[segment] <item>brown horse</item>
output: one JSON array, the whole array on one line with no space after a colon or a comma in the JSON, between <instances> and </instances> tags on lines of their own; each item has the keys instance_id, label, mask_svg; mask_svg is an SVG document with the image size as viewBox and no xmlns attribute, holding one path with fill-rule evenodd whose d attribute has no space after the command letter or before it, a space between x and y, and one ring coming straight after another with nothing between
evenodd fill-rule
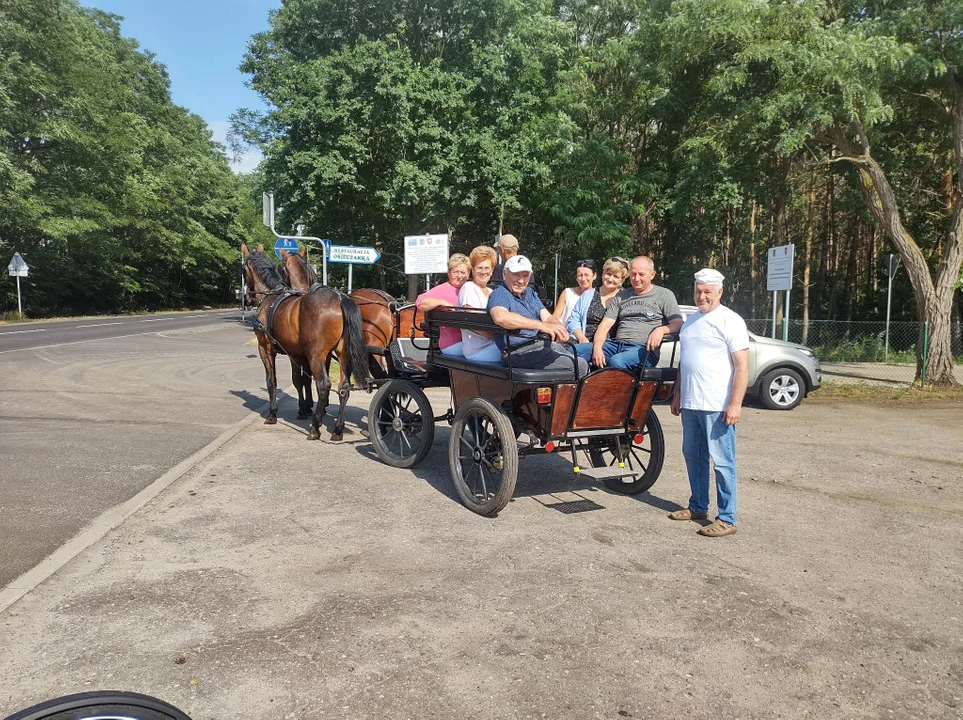
<instances>
[{"instance_id":1,"label":"brown horse","mask_svg":"<svg viewBox=\"0 0 963 720\"><path fill-rule=\"evenodd\" d=\"M362 318L365 343L370 349L386 350L395 337L395 313L399 303L389 294L381 290L364 288L355 290L348 295L359 305ZM305 249L301 248L298 253L281 252L285 270L291 287L296 290L307 291L317 282L316 274L307 262ZM377 355L369 351L369 371L373 377L385 377L386 373Z\"/></svg>"},{"instance_id":2,"label":"brown horse","mask_svg":"<svg viewBox=\"0 0 963 720\"><path fill-rule=\"evenodd\" d=\"M330 438L335 441L343 439L345 409L350 389L350 379L352 374L362 386L369 376L363 337L361 317L357 304L344 294L329 288L319 287L305 294L295 292L285 285L274 262L258 251L249 251L245 244L241 246L247 283L257 305L254 323L259 353L265 368L270 405L265 424L276 424L277 413L275 357L279 351L285 352L309 371L316 384L319 402L314 410L308 440L320 439L320 423L328 403L331 383L326 367L330 354L336 353L341 365L341 382L339 387L340 411Z\"/></svg>"}]
</instances>

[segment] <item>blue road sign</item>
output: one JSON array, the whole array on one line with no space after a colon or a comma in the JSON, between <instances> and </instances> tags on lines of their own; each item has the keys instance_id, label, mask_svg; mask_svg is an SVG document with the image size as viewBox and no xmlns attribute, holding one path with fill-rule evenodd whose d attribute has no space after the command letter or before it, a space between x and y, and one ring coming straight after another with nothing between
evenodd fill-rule
<instances>
[{"instance_id":1,"label":"blue road sign","mask_svg":"<svg viewBox=\"0 0 963 720\"><path fill-rule=\"evenodd\" d=\"M297 253L299 249L297 241L293 238L279 237L274 246L274 250L279 259L281 259L280 251L283 250L289 253Z\"/></svg>"}]
</instances>

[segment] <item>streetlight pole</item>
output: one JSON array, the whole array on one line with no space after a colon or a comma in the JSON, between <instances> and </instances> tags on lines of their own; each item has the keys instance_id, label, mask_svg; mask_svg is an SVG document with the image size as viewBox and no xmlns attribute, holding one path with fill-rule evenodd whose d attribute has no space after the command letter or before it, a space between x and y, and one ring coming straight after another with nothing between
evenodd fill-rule
<instances>
[{"instance_id":1,"label":"streetlight pole","mask_svg":"<svg viewBox=\"0 0 963 720\"><path fill-rule=\"evenodd\" d=\"M886 318L884 356L884 362L888 362L888 354L890 327L891 305L892 282L900 261L900 255L889 254L887 257L888 275L887 309Z\"/></svg>"}]
</instances>

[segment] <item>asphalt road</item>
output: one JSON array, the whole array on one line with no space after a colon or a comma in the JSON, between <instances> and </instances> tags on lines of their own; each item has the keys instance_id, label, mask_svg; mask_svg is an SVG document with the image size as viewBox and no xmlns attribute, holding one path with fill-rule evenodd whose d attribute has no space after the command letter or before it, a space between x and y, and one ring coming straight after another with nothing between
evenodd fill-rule
<instances>
[{"instance_id":1,"label":"asphalt road","mask_svg":"<svg viewBox=\"0 0 963 720\"><path fill-rule=\"evenodd\" d=\"M206 325L216 321L229 320L237 321L241 318L238 311L215 310L184 313L168 313L152 315L110 316L71 320L4 325L0 327L0 354L39 348L137 335L155 334L162 331Z\"/></svg>"},{"instance_id":2,"label":"asphalt road","mask_svg":"<svg viewBox=\"0 0 963 720\"><path fill-rule=\"evenodd\" d=\"M129 498L258 407L266 397L263 372L249 329L239 324L236 311L105 318L0 327L0 519L0 588L32 567L103 512Z\"/></svg>"}]
</instances>

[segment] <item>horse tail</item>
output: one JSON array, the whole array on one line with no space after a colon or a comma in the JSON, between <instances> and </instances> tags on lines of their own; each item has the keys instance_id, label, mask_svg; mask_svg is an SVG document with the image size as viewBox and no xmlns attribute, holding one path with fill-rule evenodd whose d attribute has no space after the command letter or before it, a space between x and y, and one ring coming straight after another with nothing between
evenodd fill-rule
<instances>
[{"instance_id":1,"label":"horse tail","mask_svg":"<svg viewBox=\"0 0 963 720\"><path fill-rule=\"evenodd\" d=\"M344 332L346 339L345 357L343 361L343 371L349 380L353 376L362 386L370 375L369 366L363 330L363 322L360 310L356 302L347 295L339 292L344 324Z\"/></svg>"}]
</instances>

